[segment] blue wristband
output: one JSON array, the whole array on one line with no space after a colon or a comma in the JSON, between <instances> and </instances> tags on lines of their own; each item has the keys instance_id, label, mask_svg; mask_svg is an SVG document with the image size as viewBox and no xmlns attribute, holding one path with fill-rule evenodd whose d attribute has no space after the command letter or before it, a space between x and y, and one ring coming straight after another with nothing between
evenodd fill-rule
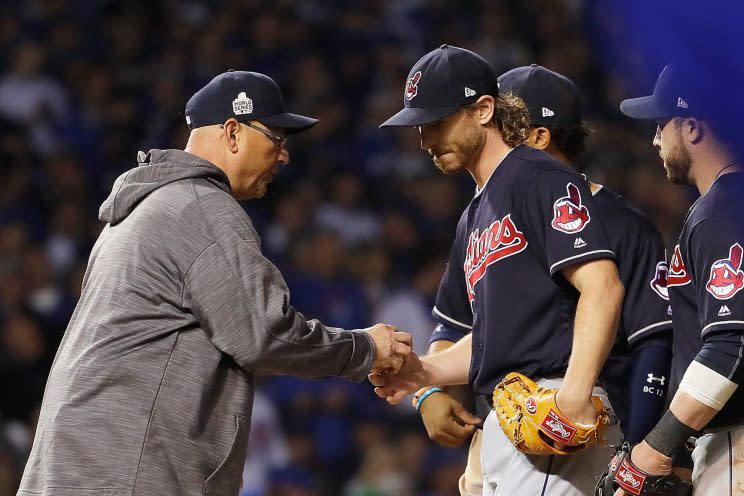
<instances>
[{"instance_id":1,"label":"blue wristband","mask_svg":"<svg viewBox=\"0 0 744 496\"><path fill-rule=\"evenodd\" d=\"M425 399L432 394L438 392L442 392L442 389L441 389L437 387L431 387L421 395L418 399L415 407L417 412L419 412L422 404Z\"/></svg>"}]
</instances>

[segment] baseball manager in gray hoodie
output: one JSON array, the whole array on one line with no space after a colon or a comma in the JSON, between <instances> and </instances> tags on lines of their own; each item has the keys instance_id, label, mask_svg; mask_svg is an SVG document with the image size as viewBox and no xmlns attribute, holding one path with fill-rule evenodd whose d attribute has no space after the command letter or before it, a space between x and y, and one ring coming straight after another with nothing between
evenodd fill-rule
<instances>
[{"instance_id":1,"label":"baseball manager in gray hoodie","mask_svg":"<svg viewBox=\"0 0 744 496\"><path fill-rule=\"evenodd\" d=\"M83 283L82 293L58 351L47 382L35 439L18 494L25 496L141 496L192 495L237 496L249 433L255 374L288 374L314 378L336 376L362 381L371 370L397 370L411 350L411 336L381 323L365 330L341 330L309 320L291 306L287 286L277 268L262 255L258 234L237 201L261 197L279 166L289 163L286 135L313 127L317 120L286 112L278 85L268 77L257 73L232 71L219 75L193 96L186 105L186 120L192 132L185 150L153 150L138 155L139 165L119 177L98 215L106 224L92 251Z\"/></svg>"}]
</instances>

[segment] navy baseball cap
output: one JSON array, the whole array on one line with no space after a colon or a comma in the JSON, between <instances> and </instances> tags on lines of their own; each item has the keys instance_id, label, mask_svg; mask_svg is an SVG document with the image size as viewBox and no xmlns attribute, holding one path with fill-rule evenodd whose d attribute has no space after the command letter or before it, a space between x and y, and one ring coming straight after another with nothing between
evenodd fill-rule
<instances>
[{"instance_id":1,"label":"navy baseball cap","mask_svg":"<svg viewBox=\"0 0 744 496\"><path fill-rule=\"evenodd\" d=\"M480 56L468 50L444 44L419 59L411 70L406 81L403 98L404 108L383 123L379 127L419 126L438 121L454 113L464 106L473 103L483 94L498 96L497 78L487 61Z\"/></svg>"},{"instance_id":2,"label":"navy baseball cap","mask_svg":"<svg viewBox=\"0 0 744 496\"><path fill-rule=\"evenodd\" d=\"M521 98L528 105L531 124L552 127L576 127L582 124L581 96L577 87L569 78L536 64L518 67L505 73L498 78L499 91L503 93L509 91Z\"/></svg>"},{"instance_id":3,"label":"navy baseball cap","mask_svg":"<svg viewBox=\"0 0 744 496\"><path fill-rule=\"evenodd\" d=\"M704 112L706 104L703 100L706 93L714 97L714 89L701 73L702 71L686 67L681 64L670 64L664 68L658 78L652 95L623 100L620 105L621 112L630 118L649 120L656 120L674 117L682 117L700 115Z\"/></svg>"},{"instance_id":4,"label":"navy baseball cap","mask_svg":"<svg viewBox=\"0 0 744 496\"><path fill-rule=\"evenodd\" d=\"M241 122L258 121L268 126L285 129L287 133L295 133L308 129L318 123L317 119L286 112L280 89L274 80L264 74L245 71L228 71L217 76L190 98L185 107L186 122L190 129L223 123L232 116Z\"/></svg>"}]
</instances>

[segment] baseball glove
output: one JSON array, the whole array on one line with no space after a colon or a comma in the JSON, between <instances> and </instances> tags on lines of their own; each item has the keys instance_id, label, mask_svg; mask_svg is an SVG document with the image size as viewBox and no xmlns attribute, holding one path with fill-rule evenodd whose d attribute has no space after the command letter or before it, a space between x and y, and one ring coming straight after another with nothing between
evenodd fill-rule
<instances>
[{"instance_id":1,"label":"baseball glove","mask_svg":"<svg viewBox=\"0 0 744 496\"><path fill-rule=\"evenodd\" d=\"M639 496L692 496L692 485L673 474L662 476L648 474L634 465L630 457L631 447L627 442L618 448L615 455L610 462L607 468L600 477L595 490L595 496L613 496L618 488L622 488L627 494Z\"/></svg>"},{"instance_id":2,"label":"baseball glove","mask_svg":"<svg viewBox=\"0 0 744 496\"><path fill-rule=\"evenodd\" d=\"M501 428L517 449L525 454L540 455L556 454L561 455L572 454L594 445L602 436L603 428L609 421L609 416L601 400L595 396L591 397L598 415L594 425L578 425L562 415L555 401L556 389L543 388L522 374L511 372L495 387L493 395L493 407L497 414Z\"/></svg>"}]
</instances>

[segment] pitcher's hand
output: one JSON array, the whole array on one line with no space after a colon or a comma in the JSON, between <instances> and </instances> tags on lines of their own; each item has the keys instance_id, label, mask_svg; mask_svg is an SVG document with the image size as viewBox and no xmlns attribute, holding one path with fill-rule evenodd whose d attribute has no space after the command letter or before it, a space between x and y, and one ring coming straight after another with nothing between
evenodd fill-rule
<instances>
[{"instance_id":1,"label":"pitcher's hand","mask_svg":"<svg viewBox=\"0 0 744 496\"><path fill-rule=\"evenodd\" d=\"M395 372L374 372L369 374L369 380L375 387L375 392L378 397L383 398L390 404L395 405L407 395L412 393L429 383L430 378L426 372L419 358L414 352L404 357L402 366Z\"/></svg>"}]
</instances>

